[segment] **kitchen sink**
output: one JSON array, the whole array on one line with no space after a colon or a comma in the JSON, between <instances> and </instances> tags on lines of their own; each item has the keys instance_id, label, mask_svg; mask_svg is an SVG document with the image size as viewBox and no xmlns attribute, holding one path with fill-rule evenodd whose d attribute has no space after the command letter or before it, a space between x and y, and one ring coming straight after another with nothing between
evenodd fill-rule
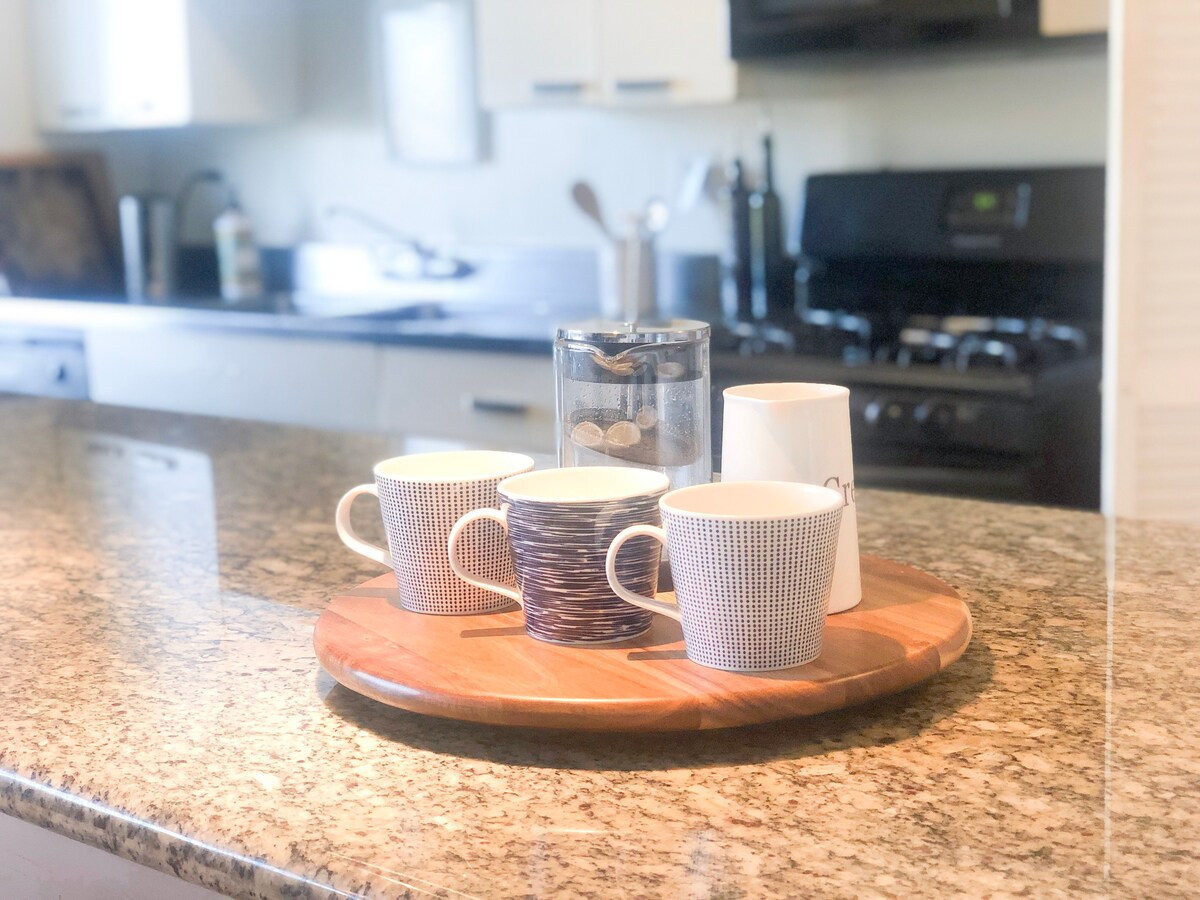
<instances>
[{"instance_id":1,"label":"kitchen sink","mask_svg":"<svg viewBox=\"0 0 1200 900\"><path fill-rule=\"evenodd\" d=\"M499 247L460 247L451 255L466 262L461 278L396 278L388 271L386 245L310 242L296 248L294 267L295 290L291 301L298 312L315 316L368 318L390 321L428 321L479 313L512 312L523 316L559 315L560 311L598 309L597 269L594 249Z\"/></svg>"},{"instance_id":2,"label":"kitchen sink","mask_svg":"<svg viewBox=\"0 0 1200 900\"><path fill-rule=\"evenodd\" d=\"M451 318L453 314L442 304L429 302L407 305L394 308L383 309L367 312L353 313L337 318L354 318L381 321L433 321Z\"/></svg>"}]
</instances>

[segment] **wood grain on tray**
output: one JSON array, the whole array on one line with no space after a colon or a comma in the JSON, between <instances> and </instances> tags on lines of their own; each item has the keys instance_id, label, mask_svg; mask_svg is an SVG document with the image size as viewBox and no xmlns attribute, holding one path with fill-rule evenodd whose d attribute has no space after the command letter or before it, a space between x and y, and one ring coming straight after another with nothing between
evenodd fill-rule
<instances>
[{"instance_id":1,"label":"wood grain on tray","mask_svg":"<svg viewBox=\"0 0 1200 900\"><path fill-rule=\"evenodd\" d=\"M433 616L410 613L394 605L394 576L383 575L335 598L317 623L313 640L320 663L341 684L384 703L418 713L492 724L616 731L661 731L718 728L812 715L903 690L933 676L959 658L969 642L972 629L970 612L954 590L937 578L903 565L864 555L863 562L864 601L853 610L829 618L822 655L812 663L792 669L751 675L704 668L686 659L679 625L658 615L649 633L621 644L585 648L554 645L532 639L525 633L520 610L473 616Z\"/></svg>"}]
</instances>

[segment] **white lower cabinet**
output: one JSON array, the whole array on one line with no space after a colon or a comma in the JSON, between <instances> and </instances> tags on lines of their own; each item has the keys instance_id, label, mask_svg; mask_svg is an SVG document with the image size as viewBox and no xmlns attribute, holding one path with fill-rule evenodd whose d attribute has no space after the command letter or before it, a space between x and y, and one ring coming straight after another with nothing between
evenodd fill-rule
<instances>
[{"instance_id":1,"label":"white lower cabinet","mask_svg":"<svg viewBox=\"0 0 1200 900\"><path fill-rule=\"evenodd\" d=\"M374 344L181 329L151 329L142 330L105 330L90 332L86 338L91 398L97 402L153 409L350 430L372 430L376 423L378 371Z\"/></svg>"},{"instance_id":2,"label":"white lower cabinet","mask_svg":"<svg viewBox=\"0 0 1200 900\"><path fill-rule=\"evenodd\" d=\"M555 407L553 365L550 356L403 347L384 347L380 399L380 428L386 431L400 431L461 439L494 448L550 453L555 449Z\"/></svg>"},{"instance_id":3,"label":"white lower cabinet","mask_svg":"<svg viewBox=\"0 0 1200 900\"><path fill-rule=\"evenodd\" d=\"M0 896L25 900L202 900L221 900L222 894L189 883L7 815L0 814Z\"/></svg>"},{"instance_id":4,"label":"white lower cabinet","mask_svg":"<svg viewBox=\"0 0 1200 900\"><path fill-rule=\"evenodd\" d=\"M549 353L542 355L374 344L370 342L184 329L112 329L94 330L86 336L91 399L99 403L345 430L376 431L467 441L494 447L549 453L555 448L553 367Z\"/></svg>"}]
</instances>

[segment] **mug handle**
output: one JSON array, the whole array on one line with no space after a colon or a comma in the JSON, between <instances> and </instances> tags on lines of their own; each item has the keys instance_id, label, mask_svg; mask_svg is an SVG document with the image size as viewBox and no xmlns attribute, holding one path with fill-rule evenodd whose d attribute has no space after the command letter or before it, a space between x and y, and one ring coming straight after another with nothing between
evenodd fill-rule
<instances>
[{"instance_id":1,"label":"mug handle","mask_svg":"<svg viewBox=\"0 0 1200 900\"><path fill-rule=\"evenodd\" d=\"M655 539L666 548L667 542L665 533L662 528L652 525L641 524L628 527L618 534L608 550L606 560L606 572L609 586L618 597L628 603L646 610L663 615L681 622L681 614L677 606L657 599L643 596L629 590L619 582L616 568L617 558L621 547L630 539L640 536L647 536Z\"/></svg>"},{"instance_id":2,"label":"mug handle","mask_svg":"<svg viewBox=\"0 0 1200 900\"><path fill-rule=\"evenodd\" d=\"M363 540L354 532L350 522L350 511L356 497L363 494L370 494L379 499L376 484L364 484L353 488L342 497L337 506L335 520L338 535L347 547L366 558L389 567L393 565L390 552Z\"/></svg>"},{"instance_id":3,"label":"mug handle","mask_svg":"<svg viewBox=\"0 0 1200 900\"><path fill-rule=\"evenodd\" d=\"M523 607L522 599L518 591L506 585L480 577L466 570L459 558L459 542L467 526L476 521L487 519L498 522L507 532L507 513L508 505L504 504L501 509L483 508L468 512L457 521L451 530L448 541L448 553L450 566L456 575L465 582L474 586L499 594L512 600Z\"/></svg>"}]
</instances>

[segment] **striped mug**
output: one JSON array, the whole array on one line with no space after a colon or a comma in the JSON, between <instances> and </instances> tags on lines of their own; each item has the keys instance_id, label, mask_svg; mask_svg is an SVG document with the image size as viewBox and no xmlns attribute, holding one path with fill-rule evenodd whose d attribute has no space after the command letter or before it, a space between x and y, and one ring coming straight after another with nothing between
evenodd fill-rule
<instances>
[{"instance_id":1,"label":"striped mug","mask_svg":"<svg viewBox=\"0 0 1200 900\"><path fill-rule=\"evenodd\" d=\"M465 515L453 526L448 543L449 564L462 581L515 601L523 607L526 631L531 637L552 643L589 645L609 643L635 638L650 628L651 614L620 599L607 584L606 555L612 540L631 525L657 525L660 521L658 502L670 486L663 473L636 468L596 466L553 469L512 476L498 484L501 509L480 508ZM464 565L459 545L468 527L481 520L497 521L506 531L516 575L516 588L488 579ZM661 549L656 541L644 538L633 542L615 563L624 583L649 594L656 590Z\"/></svg>"}]
</instances>

